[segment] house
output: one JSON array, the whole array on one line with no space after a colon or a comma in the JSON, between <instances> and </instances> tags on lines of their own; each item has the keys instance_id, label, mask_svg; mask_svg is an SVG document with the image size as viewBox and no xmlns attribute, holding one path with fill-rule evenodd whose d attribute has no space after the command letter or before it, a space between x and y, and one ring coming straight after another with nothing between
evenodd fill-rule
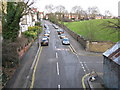
<instances>
[{"instance_id":1,"label":"house","mask_svg":"<svg viewBox=\"0 0 120 90\"><path fill-rule=\"evenodd\" d=\"M106 88L111 88L111 90L113 89L117 90L120 89L120 41L116 43L112 48L108 50L104 53L103 54L104 58L103 63L103 78L104 84Z\"/></svg>"},{"instance_id":2,"label":"house","mask_svg":"<svg viewBox=\"0 0 120 90\"><path fill-rule=\"evenodd\" d=\"M44 12L39 12L39 17L37 17L41 20L43 20L44 16Z\"/></svg>"},{"instance_id":3,"label":"house","mask_svg":"<svg viewBox=\"0 0 120 90\"><path fill-rule=\"evenodd\" d=\"M103 15L99 14L95 16L95 19L103 19Z\"/></svg>"},{"instance_id":4,"label":"house","mask_svg":"<svg viewBox=\"0 0 120 90\"><path fill-rule=\"evenodd\" d=\"M38 14L37 8L33 8L31 9L33 17L33 21L37 22L38 21L37 18L37 12Z\"/></svg>"},{"instance_id":5,"label":"house","mask_svg":"<svg viewBox=\"0 0 120 90\"><path fill-rule=\"evenodd\" d=\"M33 22L33 18L31 13L27 13L29 14L25 15L21 18L21 22L18 24L20 24L20 28L22 32L26 31L26 29L27 31L29 26L34 26L35 24L35 22Z\"/></svg>"},{"instance_id":6,"label":"house","mask_svg":"<svg viewBox=\"0 0 120 90\"><path fill-rule=\"evenodd\" d=\"M21 36L21 32L24 32L28 30L28 27L33 26L36 24L34 23L38 21L37 18L37 9L36 8L32 8L27 15L24 15L21 19L19 25L20 25L19 38Z\"/></svg>"},{"instance_id":7,"label":"house","mask_svg":"<svg viewBox=\"0 0 120 90\"><path fill-rule=\"evenodd\" d=\"M46 13L44 16L45 19L48 20L50 15L49 13Z\"/></svg>"}]
</instances>

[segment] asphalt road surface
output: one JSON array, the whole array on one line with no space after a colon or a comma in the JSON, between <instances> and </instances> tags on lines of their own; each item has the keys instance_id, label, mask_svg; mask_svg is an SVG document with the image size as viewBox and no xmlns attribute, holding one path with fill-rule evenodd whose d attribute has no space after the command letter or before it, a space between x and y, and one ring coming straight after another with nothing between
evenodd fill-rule
<instances>
[{"instance_id":1,"label":"asphalt road surface","mask_svg":"<svg viewBox=\"0 0 120 90\"><path fill-rule=\"evenodd\" d=\"M59 37L55 28L53 27L51 22L47 21L42 21L43 25L46 24L49 26L51 32L50 35L49 46L40 46L39 49L38 49L37 45L37 41L33 43L33 45L32 46L24 56L20 66L16 71L12 79L8 82L6 87L9 88L23 88L27 87L34 88L86 88L88 87L84 85L84 80L85 76L89 73L94 69L96 72L101 73L103 72L103 59L101 54L99 53L94 53L85 51L81 45L72 37L66 32L65 33L70 40L70 44L72 45L62 45L61 39ZM43 36L43 31L40 35L39 40L40 41ZM37 50L40 50L39 51L37 54ZM36 63L33 62L36 60ZM33 67L33 71L32 69Z\"/></svg>"},{"instance_id":2,"label":"asphalt road surface","mask_svg":"<svg viewBox=\"0 0 120 90\"><path fill-rule=\"evenodd\" d=\"M61 40L58 35L56 30L49 21L44 21L44 24L46 24L49 26L51 33L50 32L50 37L49 46L42 46L42 47L38 62L35 69L36 69L34 75L32 79L32 88L83 88L82 81L83 76L87 74L88 73L90 73L93 69L97 72L102 72L102 56L99 56L99 54L92 53L84 51L84 50L69 34L65 32L65 33L68 37L70 40L72 46L66 45L62 45ZM73 50L77 51L75 52L71 51ZM76 44L77 44L79 45L75 45ZM78 46L79 48L76 47ZM74 49L76 48L77 50Z\"/></svg>"}]
</instances>

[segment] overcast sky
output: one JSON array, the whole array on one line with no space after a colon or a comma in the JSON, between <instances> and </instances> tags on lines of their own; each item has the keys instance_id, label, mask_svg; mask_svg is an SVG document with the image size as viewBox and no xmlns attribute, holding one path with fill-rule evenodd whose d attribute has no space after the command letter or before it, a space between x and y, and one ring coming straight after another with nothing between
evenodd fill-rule
<instances>
[{"instance_id":1,"label":"overcast sky","mask_svg":"<svg viewBox=\"0 0 120 90\"><path fill-rule=\"evenodd\" d=\"M76 5L82 6L81 7L85 10L87 10L88 7L97 6L99 9L101 14L104 14L105 10L109 10L114 16L118 16L118 3L120 0L36 0L36 3L33 5L39 9L39 11L45 11L45 6L51 4L55 6L61 5L65 6L65 8L69 11L71 11L71 8Z\"/></svg>"}]
</instances>

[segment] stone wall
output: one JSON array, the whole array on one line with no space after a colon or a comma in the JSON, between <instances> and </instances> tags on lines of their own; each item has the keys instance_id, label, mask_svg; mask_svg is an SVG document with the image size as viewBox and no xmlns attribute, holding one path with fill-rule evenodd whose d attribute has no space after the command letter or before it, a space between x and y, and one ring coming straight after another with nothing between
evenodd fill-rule
<instances>
[{"instance_id":1,"label":"stone wall","mask_svg":"<svg viewBox=\"0 0 120 90\"><path fill-rule=\"evenodd\" d=\"M106 87L106 88L119 88L120 90L120 65L119 65L112 60L107 58L107 57L104 56L103 67L103 74L104 72L103 76L104 84ZM116 90L117 90L118 89L116 89Z\"/></svg>"}]
</instances>

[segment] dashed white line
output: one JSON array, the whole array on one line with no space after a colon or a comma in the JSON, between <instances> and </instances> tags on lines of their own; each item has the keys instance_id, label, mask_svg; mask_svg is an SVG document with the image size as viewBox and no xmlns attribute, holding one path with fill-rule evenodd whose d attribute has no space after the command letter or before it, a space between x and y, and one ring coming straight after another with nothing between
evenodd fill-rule
<instances>
[{"instance_id":1,"label":"dashed white line","mask_svg":"<svg viewBox=\"0 0 120 90\"><path fill-rule=\"evenodd\" d=\"M58 85L58 89L60 90L60 85Z\"/></svg>"},{"instance_id":2,"label":"dashed white line","mask_svg":"<svg viewBox=\"0 0 120 90\"><path fill-rule=\"evenodd\" d=\"M29 76L27 76L27 79L29 79Z\"/></svg>"},{"instance_id":3,"label":"dashed white line","mask_svg":"<svg viewBox=\"0 0 120 90\"><path fill-rule=\"evenodd\" d=\"M58 55L56 51L56 58L58 58Z\"/></svg>"},{"instance_id":4,"label":"dashed white line","mask_svg":"<svg viewBox=\"0 0 120 90\"><path fill-rule=\"evenodd\" d=\"M59 66L57 61L57 73L59 76Z\"/></svg>"},{"instance_id":5,"label":"dashed white line","mask_svg":"<svg viewBox=\"0 0 120 90\"><path fill-rule=\"evenodd\" d=\"M86 72L85 68L84 70L83 68L84 72Z\"/></svg>"},{"instance_id":6,"label":"dashed white line","mask_svg":"<svg viewBox=\"0 0 120 90\"><path fill-rule=\"evenodd\" d=\"M56 45L55 48L56 50Z\"/></svg>"},{"instance_id":7,"label":"dashed white line","mask_svg":"<svg viewBox=\"0 0 120 90\"><path fill-rule=\"evenodd\" d=\"M84 67L82 63L81 62L81 66Z\"/></svg>"},{"instance_id":8,"label":"dashed white line","mask_svg":"<svg viewBox=\"0 0 120 90\"><path fill-rule=\"evenodd\" d=\"M85 69L83 66L81 67L84 69Z\"/></svg>"},{"instance_id":9,"label":"dashed white line","mask_svg":"<svg viewBox=\"0 0 120 90\"><path fill-rule=\"evenodd\" d=\"M88 71L90 71L86 63L84 61L84 64L86 67Z\"/></svg>"},{"instance_id":10,"label":"dashed white line","mask_svg":"<svg viewBox=\"0 0 120 90\"><path fill-rule=\"evenodd\" d=\"M83 64L85 62L82 63L79 59L79 57L76 53L77 59L78 57L79 63L80 63L82 68L85 73L86 73L86 72L85 68Z\"/></svg>"}]
</instances>

